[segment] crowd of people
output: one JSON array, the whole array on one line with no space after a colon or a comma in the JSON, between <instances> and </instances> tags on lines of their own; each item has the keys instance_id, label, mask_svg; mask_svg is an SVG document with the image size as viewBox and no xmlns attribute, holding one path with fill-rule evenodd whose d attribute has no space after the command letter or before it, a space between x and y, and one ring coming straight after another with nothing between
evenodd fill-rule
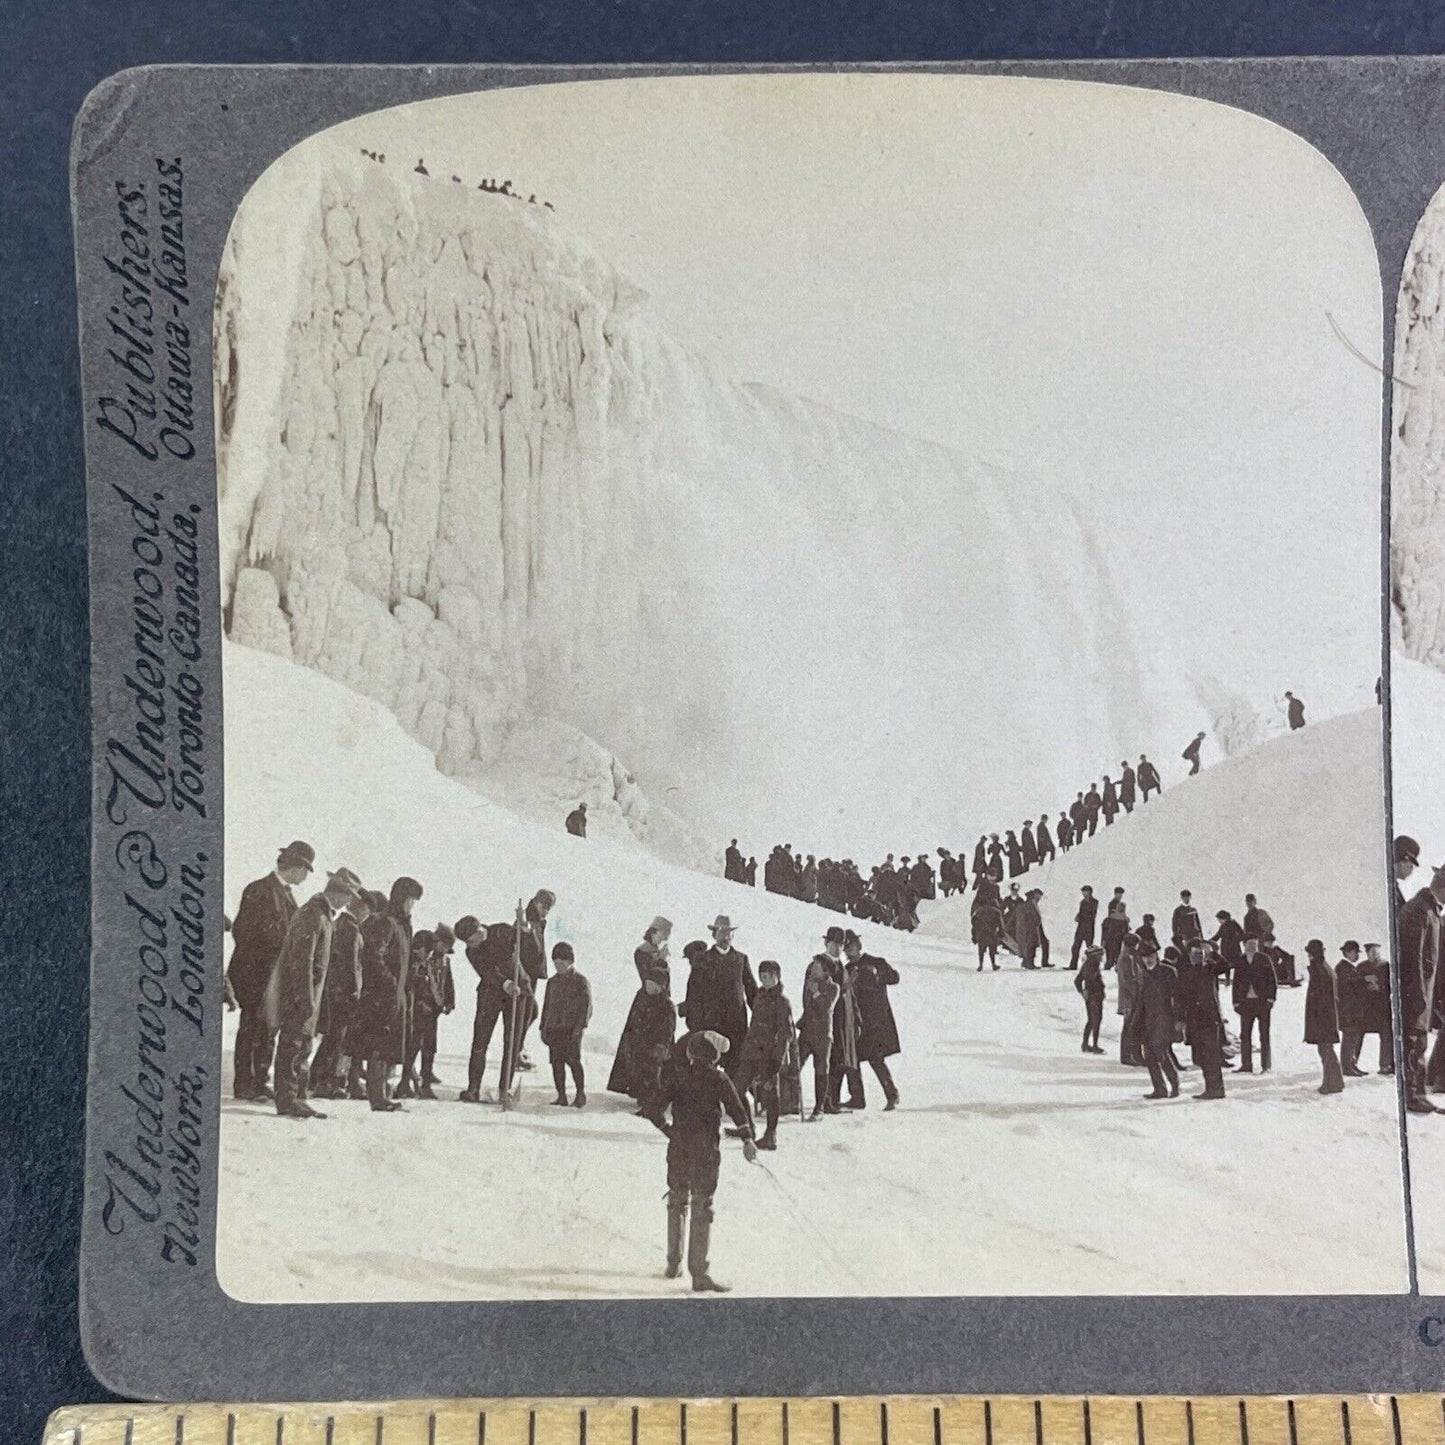
<instances>
[{"instance_id":1,"label":"crowd of people","mask_svg":"<svg viewBox=\"0 0 1445 1445\"><path fill-rule=\"evenodd\" d=\"M328 872L321 889L299 906L293 893L315 870L315 849L298 839L280 850L273 871L245 887L233 923L226 1003L240 1010L234 1053L234 1097L273 1103L278 1116L307 1121L326 1118L311 1099L355 1098L381 1113L402 1110L405 1098L435 1099L438 1020L458 1007L451 956L459 944L478 982L464 1103L482 1104L488 1055L501 1025L501 1055L491 1102L509 1103L519 1073L531 1066L524 1049L533 1021L549 1054L557 1107L587 1107L582 1041L592 1015L591 989L566 941L546 947L546 927L556 896L542 888L509 920L484 925L474 914L427 929L413 928L412 915L425 890L413 877L397 878L385 894L367 889L347 867ZM796 1018L776 960L751 961L733 945L733 921L720 914L710 926L711 944L697 939L682 950L690 968L680 999L674 1001L670 955L672 923L660 915L647 927L633 957L640 981L619 1040L607 1090L635 1099L638 1113L668 1135L668 1278L681 1275L684 1234L694 1290L722 1290L709 1273L708 1252L723 1114L728 1114L749 1158L777 1148L779 1118L787 1111L812 1120L866 1108L865 1063L883 1089L885 1113L898 1107L899 1092L888 1063L901 1049L888 991L900 978L886 959L867 953L856 931L831 925L803 977ZM806 1113L801 1071L812 1061L812 1113Z\"/></svg>"},{"instance_id":2,"label":"crowd of people","mask_svg":"<svg viewBox=\"0 0 1445 1445\"><path fill-rule=\"evenodd\" d=\"M514 189L510 178L498 181L494 178L485 178L476 184L476 189L489 194L494 194L555 210L551 201L542 200L534 193L523 196L521 192ZM387 159L385 152L360 147L361 154L368 159L379 164L385 164ZM423 156L412 169L414 174L429 178L432 174ZM453 172L450 177L451 182L458 184L468 184Z\"/></svg>"}]
</instances>

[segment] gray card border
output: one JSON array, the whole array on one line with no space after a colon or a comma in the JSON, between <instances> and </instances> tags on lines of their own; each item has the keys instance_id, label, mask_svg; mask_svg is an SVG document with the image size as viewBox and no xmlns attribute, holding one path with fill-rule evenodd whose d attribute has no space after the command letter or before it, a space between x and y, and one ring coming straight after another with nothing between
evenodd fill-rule
<instances>
[{"instance_id":1,"label":"gray card border","mask_svg":"<svg viewBox=\"0 0 1445 1445\"><path fill-rule=\"evenodd\" d=\"M817 69L1034 76L1148 87L1237 106L1283 125L1321 150L1351 185L1372 227L1381 264L1386 358L1393 355L1395 302L1409 238L1445 172L1445 61L1432 58L1286 58L857 66L339 67L157 67L121 72L90 94L74 126L72 168L90 532L93 777L91 1022L80 1302L85 1355L100 1380L122 1395L180 1400L596 1395L686 1396L861 1393L1293 1393L1439 1389L1445 1374L1445 1301L1410 1295L1343 1298L1019 1298L247 1305L222 1293L213 1268L220 1079L222 794L220 616L216 557L211 315L220 254L233 214L252 183L275 158L316 131L373 110L463 92L582 79ZM157 159L182 162L186 286L152 287L156 318L186 326L194 412L170 423L171 454L150 460L99 422L101 400L121 383L108 322L121 280L104 262L124 257L120 197L140 177L148 180L147 226L159 226ZM155 781L111 745L135 740L135 702L124 681L143 657L133 610L137 571L150 565L171 639L161 648L167 686L199 684L200 739L181 757L171 694L164 769ZM125 893L163 919L190 894L206 933L199 967L188 968L178 925L168 922L160 951L142 954L147 924ZM1382 378L1382 675L1388 680L1389 389ZM175 519L197 519L198 628L173 568L186 554ZM143 1162L152 1088L161 1089L160 1167ZM193 1248L195 1265L162 1260L167 1225L173 1254ZM176 376L188 359L179 354L157 363Z\"/></svg>"}]
</instances>

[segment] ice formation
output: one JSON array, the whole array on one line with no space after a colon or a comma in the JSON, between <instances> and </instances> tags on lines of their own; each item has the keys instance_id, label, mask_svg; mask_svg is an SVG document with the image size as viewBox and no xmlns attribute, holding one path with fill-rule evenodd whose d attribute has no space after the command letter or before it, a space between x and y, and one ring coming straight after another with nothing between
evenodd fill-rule
<instances>
[{"instance_id":1,"label":"ice formation","mask_svg":"<svg viewBox=\"0 0 1445 1445\"><path fill-rule=\"evenodd\" d=\"M1173 647L1143 638L1110 578L1102 546L1061 494L796 397L733 381L655 328L644 295L539 209L362 160L292 169L283 200L292 266L260 267L263 178L238 215L225 258L217 315L223 586L229 636L317 670L384 704L447 772L538 817L587 797L602 826L680 862L715 868L727 837L739 833L756 853L775 840L855 856L925 845L1059 803L1101 771L1144 749L1169 757L1210 716Z\"/></svg>"}]
</instances>

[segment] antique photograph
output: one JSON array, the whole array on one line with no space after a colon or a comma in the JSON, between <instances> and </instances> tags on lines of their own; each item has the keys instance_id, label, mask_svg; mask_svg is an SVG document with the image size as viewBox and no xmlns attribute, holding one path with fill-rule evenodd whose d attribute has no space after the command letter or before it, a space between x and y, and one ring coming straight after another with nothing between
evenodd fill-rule
<instances>
[{"instance_id":1,"label":"antique photograph","mask_svg":"<svg viewBox=\"0 0 1445 1445\"><path fill-rule=\"evenodd\" d=\"M304 140L258 177L233 219L215 294L215 399L224 693L226 1007L215 1269L228 1295L260 1303L734 1297L1398 1294L1409 1284L1391 964L1381 628L1383 296L1372 230L1347 182L1311 144L1242 109L1136 87L1001 76L850 73L612 79L495 89L366 114ZM1423 223L1399 302L1394 654L1396 869L1418 965L1402 995L1414 1179L1445 1178L1424 1072L1445 888L1445 813L1430 770L1445 715L1445 570L1440 557L1441 203ZM1422 1239L1422 1262L1445 1285L1445 1248ZM1429 752L1402 753L1403 716Z\"/></svg>"},{"instance_id":2,"label":"antique photograph","mask_svg":"<svg viewBox=\"0 0 1445 1445\"><path fill-rule=\"evenodd\" d=\"M1445 791L1438 762L1445 754L1445 419L1445 314L1441 304L1445 279L1445 191L1437 193L1417 227L1404 268L1397 305L1393 397L1391 559L1391 728L1396 926L1398 931L1400 1000L1414 1240L1420 1287L1427 1292L1445 1293L1445 1117L1445 1070L1445 970L1440 969L1442 915L1445 911Z\"/></svg>"}]
</instances>

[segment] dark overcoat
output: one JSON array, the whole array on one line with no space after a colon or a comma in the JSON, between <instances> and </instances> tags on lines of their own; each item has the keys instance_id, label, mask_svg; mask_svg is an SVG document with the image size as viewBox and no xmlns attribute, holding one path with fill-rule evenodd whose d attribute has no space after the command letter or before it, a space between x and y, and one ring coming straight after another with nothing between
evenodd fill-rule
<instances>
[{"instance_id":1,"label":"dark overcoat","mask_svg":"<svg viewBox=\"0 0 1445 1445\"><path fill-rule=\"evenodd\" d=\"M329 964L334 924L334 910L324 894L317 893L299 908L288 926L277 962L272 986L267 995L268 1011L274 1003L274 1013L269 1020L273 1026L309 1036L315 1033Z\"/></svg>"},{"instance_id":2,"label":"dark overcoat","mask_svg":"<svg viewBox=\"0 0 1445 1445\"><path fill-rule=\"evenodd\" d=\"M361 1034L359 1053L368 1058L379 1058L389 1064L401 1063L406 1031L407 993L412 936L409 920L401 913L388 910L369 919L362 931L362 992L357 1013Z\"/></svg>"},{"instance_id":3,"label":"dark overcoat","mask_svg":"<svg viewBox=\"0 0 1445 1445\"><path fill-rule=\"evenodd\" d=\"M351 913L343 910L334 920L330 959L316 1029L319 1035L339 1033L351 1024L361 992L362 973L361 968L362 942L360 925Z\"/></svg>"},{"instance_id":4,"label":"dark overcoat","mask_svg":"<svg viewBox=\"0 0 1445 1445\"><path fill-rule=\"evenodd\" d=\"M820 1053L830 1046L833 1033L833 1018L842 990L842 962L829 957L825 952L814 956L806 972L803 991L803 1008L799 1026L800 1039L813 1050Z\"/></svg>"},{"instance_id":5,"label":"dark overcoat","mask_svg":"<svg viewBox=\"0 0 1445 1445\"><path fill-rule=\"evenodd\" d=\"M274 872L248 884L242 894L231 931L234 945L227 975L241 1010L260 1010L289 925L298 908L290 887Z\"/></svg>"},{"instance_id":6,"label":"dark overcoat","mask_svg":"<svg viewBox=\"0 0 1445 1445\"><path fill-rule=\"evenodd\" d=\"M887 989L899 982L899 973L882 957L862 954L851 968L854 998L858 1019L860 1058L869 1060L892 1057L902 1052L898 1032Z\"/></svg>"},{"instance_id":7,"label":"dark overcoat","mask_svg":"<svg viewBox=\"0 0 1445 1445\"><path fill-rule=\"evenodd\" d=\"M1367 994L1364 982L1364 964L1342 959L1335 969L1339 1027L1341 1031L1356 1030L1363 1032L1367 1006Z\"/></svg>"},{"instance_id":8,"label":"dark overcoat","mask_svg":"<svg viewBox=\"0 0 1445 1445\"><path fill-rule=\"evenodd\" d=\"M539 1034L545 1044L563 1043L573 1037L580 1039L591 1019L592 1005L590 986L586 978L575 969L552 975L547 982L539 1023Z\"/></svg>"},{"instance_id":9,"label":"dark overcoat","mask_svg":"<svg viewBox=\"0 0 1445 1445\"><path fill-rule=\"evenodd\" d=\"M679 1011L691 1032L715 1031L728 1039L733 1050L739 1049L747 1031L750 1009L757 990L757 985L747 956L736 949L722 951L715 944L695 962L690 972L684 1001Z\"/></svg>"},{"instance_id":10,"label":"dark overcoat","mask_svg":"<svg viewBox=\"0 0 1445 1445\"><path fill-rule=\"evenodd\" d=\"M1256 1004L1272 1006L1277 996L1277 982L1274 968L1269 958L1262 953L1257 953L1253 959L1243 958L1233 967L1232 1002L1236 1011L1249 1002L1248 994L1253 990Z\"/></svg>"},{"instance_id":11,"label":"dark overcoat","mask_svg":"<svg viewBox=\"0 0 1445 1445\"><path fill-rule=\"evenodd\" d=\"M1420 890L1406 905L1398 920L1398 933L1400 949L1399 967L1402 1025L1407 1032L1429 1032L1441 943L1441 906L1428 887Z\"/></svg>"},{"instance_id":12,"label":"dark overcoat","mask_svg":"<svg viewBox=\"0 0 1445 1445\"><path fill-rule=\"evenodd\" d=\"M1133 1012L1129 1023L1141 1044L1161 1050L1168 1048L1175 1040L1177 976L1173 968L1161 963L1150 969L1140 968Z\"/></svg>"},{"instance_id":13,"label":"dark overcoat","mask_svg":"<svg viewBox=\"0 0 1445 1445\"><path fill-rule=\"evenodd\" d=\"M1332 1044L1339 1042L1340 1026L1336 977L1333 968L1323 959L1310 958L1305 1003L1304 1042L1313 1045Z\"/></svg>"}]
</instances>

